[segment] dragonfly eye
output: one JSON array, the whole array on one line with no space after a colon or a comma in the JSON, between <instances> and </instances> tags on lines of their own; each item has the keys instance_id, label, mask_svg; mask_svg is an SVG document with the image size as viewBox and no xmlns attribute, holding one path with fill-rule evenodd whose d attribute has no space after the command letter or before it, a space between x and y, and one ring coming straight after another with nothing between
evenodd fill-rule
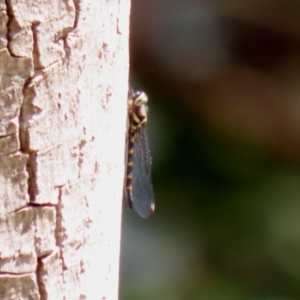
<instances>
[{"instance_id":1,"label":"dragonfly eye","mask_svg":"<svg viewBox=\"0 0 300 300\"><path fill-rule=\"evenodd\" d=\"M148 102L148 98L146 94L145 93L141 91L137 91L137 93L136 91L132 97L134 100L134 105L139 106L141 106L147 103Z\"/></svg>"}]
</instances>

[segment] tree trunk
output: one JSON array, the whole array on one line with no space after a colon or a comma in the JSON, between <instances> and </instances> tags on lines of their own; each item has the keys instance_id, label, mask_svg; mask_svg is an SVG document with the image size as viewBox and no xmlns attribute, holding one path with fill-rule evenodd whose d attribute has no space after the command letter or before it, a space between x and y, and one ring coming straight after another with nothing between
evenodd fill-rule
<instances>
[{"instance_id":1,"label":"tree trunk","mask_svg":"<svg viewBox=\"0 0 300 300\"><path fill-rule=\"evenodd\" d=\"M0 175L0 299L118 299L120 232L124 166L124 154L127 108L128 70L129 0L116 1L94 0L56 0L52 1L0 0Z\"/></svg>"}]
</instances>

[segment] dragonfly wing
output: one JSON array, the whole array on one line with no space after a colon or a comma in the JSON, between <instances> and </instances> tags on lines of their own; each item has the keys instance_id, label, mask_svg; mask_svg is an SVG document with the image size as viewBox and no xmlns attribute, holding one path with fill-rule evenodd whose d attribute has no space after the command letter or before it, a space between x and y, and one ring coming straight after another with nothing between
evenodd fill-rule
<instances>
[{"instance_id":1,"label":"dragonfly wing","mask_svg":"<svg viewBox=\"0 0 300 300\"><path fill-rule=\"evenodd\" d=\"M154 194L151 177L151 166L152 162L145 127L143 127L135 133L135 137L134 152L133 157L132 180L132 207L137 214L146 219L150 214L154 212L155 201L154 198Z\"/></svg>"}]
</instances>

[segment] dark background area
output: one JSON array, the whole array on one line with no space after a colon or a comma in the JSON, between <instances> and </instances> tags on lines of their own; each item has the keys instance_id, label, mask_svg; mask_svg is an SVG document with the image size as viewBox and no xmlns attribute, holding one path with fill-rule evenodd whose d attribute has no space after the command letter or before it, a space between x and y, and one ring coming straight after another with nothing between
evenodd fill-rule
<instances>
[{"instance_id":1,"label":"dark background area","mask_svg":"<svg viewBox=\"0 0 300 300\"><path fill-rule=\"evenodd\" d=\"M132 86L147 91L150 111L148 130L153 160L153 183L156 196L156 213L147 220L141 219L128 209L124 209L121 262L120 300L179 300L183 299L220 300L226 299L285 300L300 299L300 70L300 2L296 0L228 0L196 1L174 0L133 0L131 22L131 68Z\"/></svg>"}]
</instances>

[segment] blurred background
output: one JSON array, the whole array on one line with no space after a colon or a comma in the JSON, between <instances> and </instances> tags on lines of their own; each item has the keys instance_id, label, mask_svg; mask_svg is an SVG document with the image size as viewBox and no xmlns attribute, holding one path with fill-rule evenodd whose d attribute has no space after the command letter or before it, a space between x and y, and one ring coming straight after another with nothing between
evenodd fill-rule
<instances>
[{"instance_id":1,"label":"blurred background","mask_svg":"<svg viewBox=\"0 0 300 300\"><path fill-rule=\"evenodd\" d=\"M131 31L131 70L132 86L148 92L150 111L148 130L153 160L153 183L156 196L156 213L147 220L141 219L128 209L124 209L121 262L120 300L233 300L237 299L258 300L300 300L300 0L212 0L208 1L170 0L132 0Z\"/></svg>"}]
</instances>

